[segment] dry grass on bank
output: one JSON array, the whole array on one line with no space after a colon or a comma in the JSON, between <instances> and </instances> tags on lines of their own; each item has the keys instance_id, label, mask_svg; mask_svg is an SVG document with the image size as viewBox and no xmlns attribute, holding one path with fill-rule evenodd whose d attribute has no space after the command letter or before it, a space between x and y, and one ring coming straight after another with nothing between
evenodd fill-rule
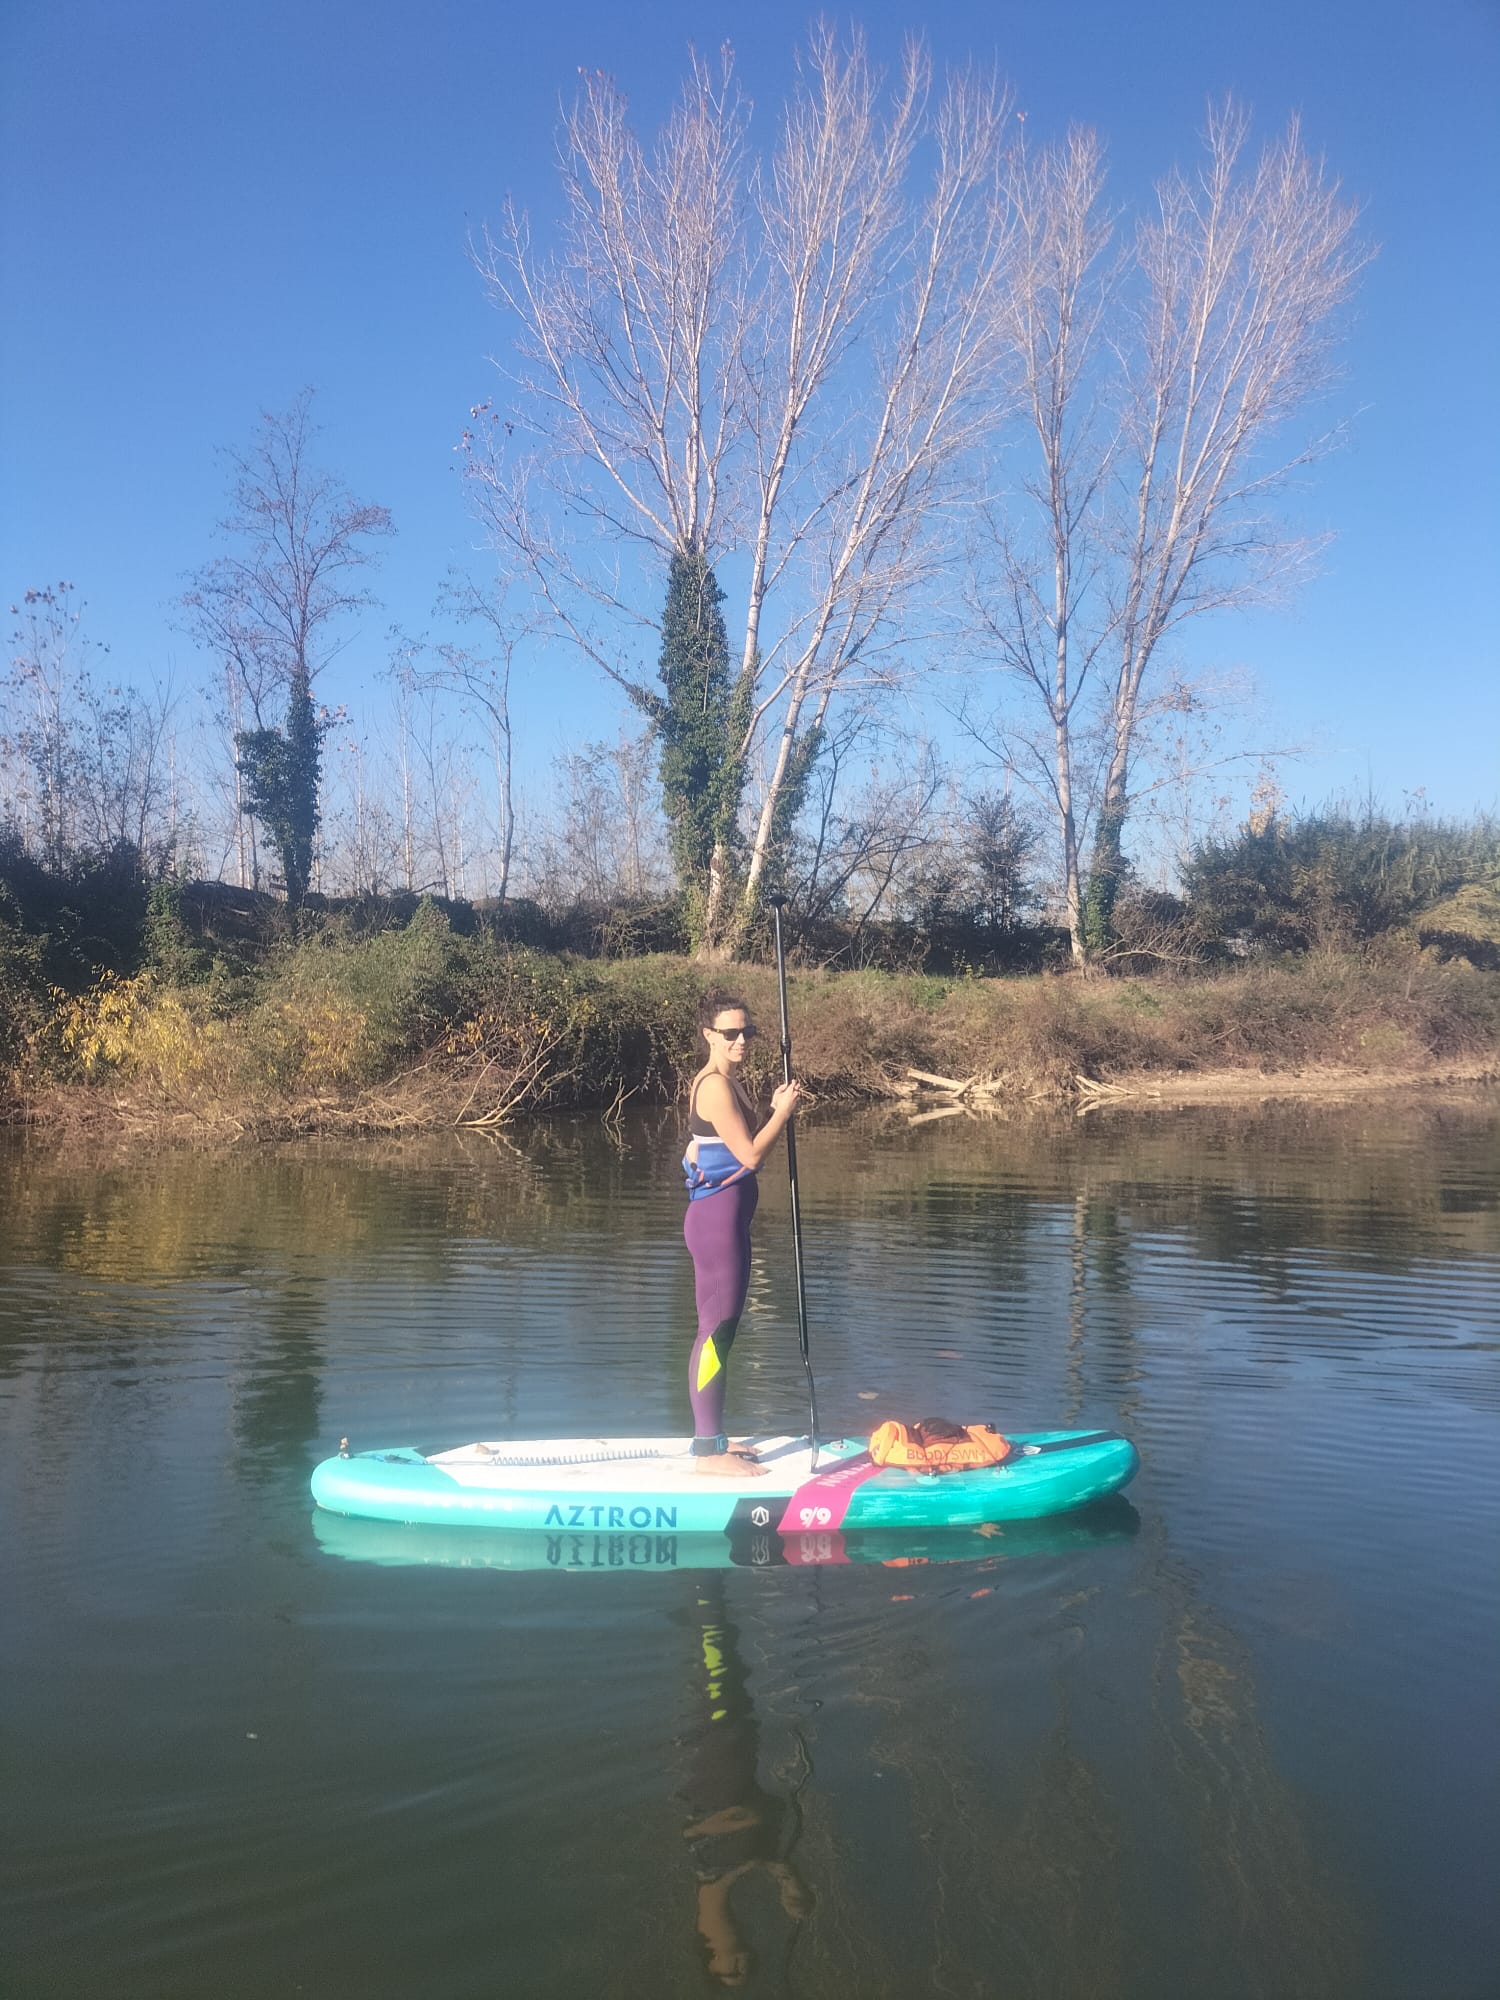
<instances>
[{"instance_id":1,"label":"dry grass on bank","mask_svg":"<svg viewBox=\"0 0 1500 2000\"><path fill-rule=\"evenodd\" d=\"M1080 1078L1101 1083L1229 1072L1276 1076L1316 1069L1392 1077L1500 1071L1500 982L1491 975L1414 960L1393 967L1339 957L1155 981L1038 977L989 981L912 979L870 974L807 976L793 987L797 1065L811 1086L841 1096L899 1092L912 1066L954 1078L1000 1081L1021 1094L1060 1097L1077 1092Z\"/></svg>"},{"instance_id":2,"label":"dry grass on bank","mask_svg":"<svg viewBox=\"0 0 1500 2000\"><path fill-rule=\"evenodd\" d=\"M710 984L744 997L763 1028L751 1075L768 1085L778 1067L776 977L765 965L705 969L679 957L581 962L452 936L441 919L365 940L321 940L290 949L233 989L141 979L104 982L82 1000L60 1001L32 1035L11 1083L10 1114L47 1129L136 1128L169 1137L266 1137L313 1131L398 1131L498 1124L522 1111L599 1109L671 1099L693 1067L696 999ZM816 1100L848 1102L910 1095L912 1069L968 1081L994 1105L1146 1087L1228 1091L1269 1080L1326 1091L1330 1083L1500 1077L1500 976L1407 953L1391 959L1326 955L1152 981L1044 976L993 980L871 973L794 972L791 982L795 1064Z\"/></svg>"}]
</instances>

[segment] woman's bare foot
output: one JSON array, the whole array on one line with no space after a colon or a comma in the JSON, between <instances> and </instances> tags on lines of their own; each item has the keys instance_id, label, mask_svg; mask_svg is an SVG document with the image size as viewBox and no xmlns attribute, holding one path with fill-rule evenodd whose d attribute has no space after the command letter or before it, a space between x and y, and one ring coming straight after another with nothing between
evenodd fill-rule
<instances>
[{"instance_id":1,"label":"woman's bare foot","mask_svg":"<svg viewBox=\"0 0 1500 2000\"><path fill-rule=\"evenodd\" d=\"M701 1475L739 1478L765 1476L765 1468L753 1459L749 1459L731 1450L694 1456L694 1471Z\"/></svg>"}]
</instances>

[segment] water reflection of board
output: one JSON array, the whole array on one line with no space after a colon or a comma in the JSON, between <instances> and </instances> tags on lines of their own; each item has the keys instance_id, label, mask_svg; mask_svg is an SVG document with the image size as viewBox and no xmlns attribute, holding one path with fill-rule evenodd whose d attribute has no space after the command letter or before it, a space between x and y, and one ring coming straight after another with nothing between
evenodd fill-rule
<instances>
[{"instance_id":1,"label":"water reflection of board","mask_svg":"<svg viewBox=\"0 0 1500 2000\"><path fill-rule=\"evenodd\" d=\"M321 1511L314 1516L314 1534L323 1553L341 1560L378 1566L608 1573L700 1569L810 1567L857 1564L901 1567L956 1563L1007 1563L1032 1556L1055 1556L1135 1534L1139 1516L1122 1495L1059 1516L965 1529L829 1531L781 1535L773 1530L744 1527L716 1535L637 1531L551 1531L543 1535L491 1527L450 1528L354 1519Z\"/></svg>"},{"instance_id":2,"label":"water reflection of board","mask_svg":"<svg viewBox=\"0 0 1500 2000\"><path fill-rule=\"evenodd\" d=\"M427 1456L410 1447L343 1454L320 1463L312 1477L313 1497L329 1512L373 1520L551 1533L718 1535L757 1531L783 1536L877 1529L969 1528L1062 1513L1120 1491L1134 1474L1139 1460L1130 1442L1110 1431L1010 1433L1015 1449L1005 1464L934 1476L872 1465L862 1439L821 1442L814 1466L806 1437L749 1438L764 1470L761 1477L705 1476L697 1471L685 1439L605 1438L477 1443Z\"/></svg>"}]
</instances>

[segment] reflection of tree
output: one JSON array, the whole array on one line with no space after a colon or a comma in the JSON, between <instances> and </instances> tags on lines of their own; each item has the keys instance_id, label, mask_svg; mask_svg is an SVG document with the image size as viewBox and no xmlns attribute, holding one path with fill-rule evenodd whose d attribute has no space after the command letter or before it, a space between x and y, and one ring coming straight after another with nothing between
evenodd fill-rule
<instances>
[{"instance_id":1,"label":"reflection of tree","mask_svg":"<svg viewBox=\"0 0 1500 2000\"><path fill-rule=\"evenodd\" d=\"M812 1898L788 1858L798 1832L796 1811L788 1798L766 1791L759 1782L759 1730L735 1627L728 1617L723 1580L710 1572L699 1589L696 1611L701 1658L693 1677L696 1712L681 1795L689 1816L682 1835L691 1845L697 1879L697 1926L711 1976L726 1989L744 1986L752 1968L752 1955L742 1926L749 1879L759 1876L774 1884L783 1913L796 1924L811 1912Z\"/></svg>"},{"instance_id":2,"label":"reflection of tree","mask_svg":"<svg viewBox=\"0 0 1500 2000\"><path fill-rule=\"evenodd\" d=\"M1107 1182L1099 1189L1086 1168L1071 1200L1064 1400L1055 1420L1062 1425L1075 1422L1092 1399L1113 1407L1115 1424L1127 1428L1136 1408L1141 1372L1136 1336L1137 1310L1133 1300L1131 1231L1122 1217L1119 1190Z\"/></svg>"},{"instance_id":3,"label":"reflection of tree","mask_svg":"<svg viewBox=\"0 0 1500 2000\"><path fill-rule=\"evenodd\" d=\"M908 1132L904 1114L877 1114L847 1125L808 1128L808 1170L825 1160L832 1169L824 1183L840 1205L898 1216L917 1201L961 1215L980 1201L997 1215L1006 1201L1069 1201L1086 1175L1094 1194L1108 1193L1131 1225L1188 1227L1204 1254L1223 1260L1308 1248L1356 1249L1378 1269L1400 1270L1415 1257L1437 1254L1495 1255L1500 1249L1500 1216L1492 1196L1494 1104L1481 1098L1469 1103L1186 1105L1165 1109L1136 1104L1100 1108L1084 1121L1071 1112L1035 1110L1004 1117L952 1119Z\"/></svg>"},{"instance_id":4,"label":"reflection of tree","mask_svg":"<svg viewBox=\"0 0 1500 2000\"><path fill-rule=\"evenodd\" d=\"M413 1274L436 1280L477 1240L543 1247L569 1226L569 1210L582 1203L595 1212L640 1173L639 1162L623 1164L597 1133L550 1134L542 1130L524 1146L457 1135L390 1144L368 1141L341 1147L303 1144L253 1152L172 1150L81 1159L76 1152L0 1154L0 1190L8 1238L46 1266L113 1281L260 1279L269 1250L286 1268L344 1274L366 1254L398 1242Z\"/></svg>"},{"instance_id":5,"label":"reflection of tree","mask_svg":"<svg viewBox=\"0 0 1500 2000\"><path fill-rule=\"evenodd\" d=\"M1355 1258L1361 1273L1405 1273L1418 1259L1500 1255L1500 1211L1492 1200L1494 1109L1481 1100L1471 1105L1238 1106L1116 1107L1088 1118L1050 1113L945 1121L914 1133L880 1118L809 1131L807 1173L814 1268L831 1255L847 1282L880 1299L905 1281L888 1241L895 1230L930 1254L953 1246L1000 1300L1024 1293L1039 1318L1066 1311L1075 1334L1087 1277L1093 1391L1127 1389L1135 1375L1129 1304L1143 1234L1171 1235L1205 1265L1237 1267L1273 1300L1301 1291L1308 1250ZM1074 1247L1066 1267L1066 1302L1043 1297L1048 1264L1062 1280L1050 1238L1066 1215ZM1063 1399L1085 1388L1078 1354L1064 1349ZM1099 1343L1100 1311L1124 1338L1112 1354Z\"/></svg>"},{"instance_id":6,"label":"reflection of tree","mask_svg":"<svg viewBox=\"0 0 1500 2000\"><path fill-rule=\"evenodd\" d=\"M1198 1250L1217 1261L1247 1261L1272 1281L1285 1255L1305 1248L1357 1249L1365 1269L1400 1270L1417 1256L1500 1254L1500 1217L1491 1192L1494 1115L1490 1106L1191 1107L1102 1111L1085 1121L1060 1113L946 1122L911 1133L877 1117L809 1126L805 1178L829 1229L824 1257L842 1258L851 1231L868 1249L903 1224L932 1250L982 1251L997 1292L1023 1284L1031 1252L1024 1234L1039 1205L1071 1205L1086 1187L1097 1276L1109 1283L1109 1253L1141 1228L1188 1229ZM7 1236L49 1265L116 1280L231 1274L260 1262L266 1242L327 1269L398 1236L433 1278L472 1240L547 1249L601 1212L639 1208L643 1188L661 1183L656 1229L675 1207L675 1117L626 1120L627 1144L613 1144L593 1119L552 1119L517 1128L498 1145L459 1135L229 1153L52 1151L31 1147L0 1154Z\"/></svg>"},{"instance_id":7,"label":"reflection of tree","mask_svg":"<svg viewBox=\"0 0 1500 2000\"><path fill-rule=\"evenodd\" d=\"M1293 1790L1278 1772L1258 1709L1249 1654L1201 1598L1189 1567L1162 1549L1155 1567L1152 1593L1164 1612L1154 1677L1158 1730L1171 1783L1186 1883L1171 1951L1180 1972L1163 1983L1168 1990L1211 1993L1232 1989L1252 2000L1296 1994L1299 2000L1334 2000L1364 1990L1355 1918L1341 1890L1318 1858Z\"/></svg>"},{"instance_id":8,"label":"reflection of tree","mask_svg":"<svg viewBox=\"0 0 1500 2000\"><path fill-rule=\"evenodd\" d=\"M929 1572L918 1582L917 1606L893 1616L889 1633L870 1642L861 1666L858 1704L874 1725L866 1754L879 1779L835 1831L844 1879L862 1884L863 1895L844 1909L838 1937L827 1940L837 1955L838 1990L875 1994L987 1992L1110 2000L1124 1989L1127 1816L1075 1719L1066 1689L1054 1710L1054 1681L1045 1688L1048 1716L1038 1714L1037 1690L995 1678L1008 1638L987 1613L970 1607L976 1571L958 1588ZM1092 1593L1053 1600L1072 1626ZM990 1571L982 1598L1002 1597L1008 1586ZM995 1649L979 1672L975 1646Z\"/></svg>"},{"instance_id":9,"label":"reflection of tree","mask_svg":"<svg viewBox=\"0 0 1500 2000\"><path fill-rule=\"evenodd\" d=\"M247 1476L262 1481L296 1477L321 1438L320 1391L324 1362L325 1285L320 1281L292 1275L273 1281L261 1337L246 1345L244 1362L233 1371L232 1424L237 1451Z\"/></svg>"},{"instance_id":10,"label":"reflection of tree","mask_svg":"<svg viewBox=\"0 0 1500 2000\"><path fill-rule=\"evenodd\" d=\"M865 1601L850 1698L826 1704L818 1731L826 1765L838 1731L842 1790L832 1799L808 1791L805 1853L841 1887L810 1927L802 1967L812 1990L878 1994L987 1992L1091 2000L1150 1994L1243 1994L1247 2000L1335 2000L1362 1989L1355 1920L1340 1886L1329 1876L1260 1720L1249 1658L1173 1555L1146 1547L1134 1590L1110 1589L1097 1571L1068 1567L1038 1593L1031 1572L990 1571L983 1590L935 1569L902 1572L902 1595L890 1609ZM821 1638L825 1655L856 1635L833 1628ZM1121 1684L1155 1693L1123 1698Z\"/></svg>"},{"instance_id":11,"label":"reflection of tree","mask_svg":"<svg viewBox=\"0 0 1500 2000\"><path fill-rule=\"evenodd\" d=\"M1058 1423L1068 1425L1075 1423L1085 1400L1084 1376L1087 1286L1087 1188L1082 1186L1074 1194L1070 1238L1066 1387L1064 1406L1059 1412Z\"/></svg>"},{"instance_id":12,"label":"reflection of tree","mask_svg":"<svg viewBox=\"0 0 1500 2000\"><path fill-rule=\"evenodd\" d=\"M819 1764L838 1780L807 1788L794 1821L789 1785L767 1772L734 1634L712 1587L690 1581L724 1663L716 1720L704 1671L681 1829L699 1872L697 1923L722 1967L749 1941L794 1935L801 1990L896 1995L941 1990L1105 1996L1120 1992L1334 1995L1361 1990L1351 1919L1261 1719L1251 1660L1179 1556L1141 1543L1128 1593L1115 1558L1026 1571L1015 1587L920 1566L841 1579L800 1658L777 1638L766 1699L819 1697ZM40 1311L21 1281L0 1302L0 1368L19 1362L56 1484L34 1483L50 1510L80 1483L66 1448L137 1450L142 1428L120 1422L130 1397L167 1396L191 1326L245 1353L233 1438L255 1477L297 1456L316 1421L317 1378L341 1336L331 1304L346 1278L458 1289L479 1260L478 1310L497 1296L486 1274L569 1264L626 1295L633 1255L652 1257L650 1286L682 1265L669 1131L626 1122L623 1152L585 1122L563 1121L510 1134L505 1145L431 1141L234 1155L160 1154L107 1170L30 1149L0 1156L0 1256L80 1283L55 1287L67 1319L56 1368L31 1364L60 1314L45 1283ZM903 1278L917 1295L947 1266L1010 1279L1028 1380L1066 1343L1066 1391L1090 1413L1119 1393L1142 1306L1130 1296L1157 1229L1172 1232L1177 1269L1224 1257L1263 1292L1305 1247L1357 1248L1361 1269L1393 1269L1412 1256L1477 1259L1500 1251L1493 1187L1493 1112L1205 1110L930 1127L885 1149L865 1123L810 1126L802 1166L812 1205L811 1253L858 1222L867 1250L838 1281L833 1300L868 1304L852 1336L876 1354L913 1328L880 1312L897 1260L933 1247ZM69 1365L95 1341L112 1356L147 1360L159 1340L166 1364L132 1388L117 1369ZM788 1875L790 1837L804 1875L841 1885L805 1922ZM534 1354L535 1324L494 1338L496 1371ZM1157 1413L1181 1421L1203 1373L1185 1366ZM1037 1263L1051 1257L1060 1314L1049 1321ZM927 1226L939 1213L957 1219L946 1257ZM170 1319L152 1309L155 1284L178 1304ZM831 1311L814 1336L830 1349L839 1333Z\"/></svg>"}]
</instances>

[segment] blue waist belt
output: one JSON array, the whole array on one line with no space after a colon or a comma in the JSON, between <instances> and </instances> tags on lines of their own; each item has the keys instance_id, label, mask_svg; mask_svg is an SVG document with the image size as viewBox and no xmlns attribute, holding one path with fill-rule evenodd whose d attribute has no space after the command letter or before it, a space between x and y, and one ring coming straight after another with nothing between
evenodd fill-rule
<instances>
[{"instance_id":1,"label":"blue waist belt","mask_svg":"<svg viewBox=\"0 0 1500 2000\"><path fill-rule=\"evenodd\" d=\"M706 1198L734 1182L753 1174L755 1170L738 1162L728 1146L721 1141L700 1139L697 1143L698 1159L694 1162L685 1157L682 1162L689 1201Z\"/></svg>"}]
</instances>

